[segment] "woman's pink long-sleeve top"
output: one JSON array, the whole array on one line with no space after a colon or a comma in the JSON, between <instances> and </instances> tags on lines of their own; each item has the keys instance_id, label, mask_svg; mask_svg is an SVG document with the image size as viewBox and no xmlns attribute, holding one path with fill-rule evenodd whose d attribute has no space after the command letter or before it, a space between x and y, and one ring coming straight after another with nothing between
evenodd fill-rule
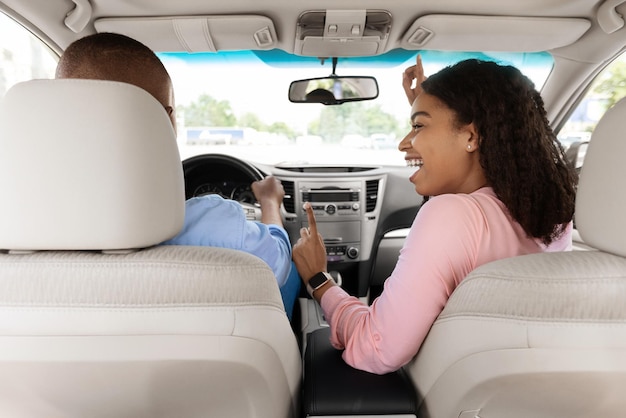
<instances>
[{"instance_id":1,"label":"woman's pink long-sleeve top","mask_svg":"<svg viewBox=\"0 0 626 418\"><path fill-rule=\"evenodd\" d=\"M386 280L383 292L369 307L336 286L326 291L321 300L321 307L331 328L331 342L335 348L344 349L343 358L349 365L362 370L382 374L399 369L415 355L429 330L455 288L473 269L488 262L503 258L545 251L571 250L571 224L562 236L547 248L538 241L527 237L521 226L511 218L506 208L490 187L484 187L470 194L446 194L431 198L419 211L410 230L391 276Z\"/></svg>"}]
</instances>

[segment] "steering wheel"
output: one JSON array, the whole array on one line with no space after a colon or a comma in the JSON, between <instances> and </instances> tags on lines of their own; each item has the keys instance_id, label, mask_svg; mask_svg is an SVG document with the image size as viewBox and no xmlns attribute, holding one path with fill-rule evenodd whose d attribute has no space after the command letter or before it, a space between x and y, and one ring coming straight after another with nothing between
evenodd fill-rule
<instances>
[{"instance_id":1,"label":"steering wheel","mask_svg":"<svg viewBox=\"0 0 626 418\"><path fill-rule=\"evenodd\" d=\"M188 180L196 171L209 169L209 171L222 173L230 171L235 171L242 174L250 183L261 180L265 177L260 170L248 163L233 156L222 154L202 154L187 159L182 162L186 186L186 199L194 197L187 187ZM261 211L260 207L257 203L239 202L243 209L247 219L261 221Z\"/></svg>"}]
</instances>

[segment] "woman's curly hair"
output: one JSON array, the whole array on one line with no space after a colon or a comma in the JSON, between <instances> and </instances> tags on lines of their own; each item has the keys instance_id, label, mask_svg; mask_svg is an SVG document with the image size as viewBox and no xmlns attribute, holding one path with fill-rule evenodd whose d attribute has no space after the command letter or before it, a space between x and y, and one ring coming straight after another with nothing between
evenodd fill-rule
<instances>
[{"instance_id":1,"label":"woman's curly hair","mask_svg":"<svg viewBox=\"0 0 626 418\"><path fill-rule=\"evenodd\" d=\"M461 126L473 122L479 136L479 160L489 184L515 220L522 226L528 236L537 238L547 245L559 236L574 216L577 175L566 162L563 149L549 125L542 98L532 82L515 67L501 65L491 62L471 59L463 61L442 70L426 79L422 84L423 92L438 98L456 114L456 122Z\"/></svg>"}]
</instances>

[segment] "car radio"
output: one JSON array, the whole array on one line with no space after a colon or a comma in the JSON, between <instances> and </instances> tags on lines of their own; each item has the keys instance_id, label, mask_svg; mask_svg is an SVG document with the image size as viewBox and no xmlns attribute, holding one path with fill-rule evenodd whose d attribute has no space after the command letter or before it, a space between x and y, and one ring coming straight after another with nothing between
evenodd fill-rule
<instances>
[{"instance_id":1,"label":"car radio","mask_svg":"<svg viewBox=\"0 0 626 418\"><path fill-rule=\"evenodd\" d=\"M342 184L342 187L337 186L315 187L318 185L312 184L302 184L300 188L302 203L306 202L310 202L316 217L320 217L348 215L359 216L361 213L361 182L352 182L350 183Z\"/></svg>"},{"instance_id":2,"label":"car radio","mask_svg":"<svg viewBox=\"0 0 626 418\"><path fill-rule=\"evenodd\" d=\"M359 181L352 181L348 182L333 182L331 187L327 182L323 183L312 182L300 183L299 187L301 203L310 202L317 221L318 232L323 236L329 262L354 261L359 261L361 233L361 224L363 213L361 198L363 182ZM303 226L308 225L303 209L302 216Z\"/></svg>"}]
</instances>

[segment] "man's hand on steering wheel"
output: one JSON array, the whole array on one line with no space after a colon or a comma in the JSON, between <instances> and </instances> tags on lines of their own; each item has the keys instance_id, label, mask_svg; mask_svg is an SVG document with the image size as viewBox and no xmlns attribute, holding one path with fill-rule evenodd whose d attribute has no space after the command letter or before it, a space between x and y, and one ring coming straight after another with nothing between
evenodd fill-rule
<instances>
[{"instance_id":1,"label":"man's hand on steering wheel","mask_svg":"<svg viewBox=\"0 0 626 418\"><path fill-rule=\"evenodd\" d=\"M280 180L273 176L268 176L263 179L253 182L251 187L254 194L261 207L262 216L261 217L261 222L268 224L283 225L280 209L285 193Z\"/></svg>"}]
</instances>

